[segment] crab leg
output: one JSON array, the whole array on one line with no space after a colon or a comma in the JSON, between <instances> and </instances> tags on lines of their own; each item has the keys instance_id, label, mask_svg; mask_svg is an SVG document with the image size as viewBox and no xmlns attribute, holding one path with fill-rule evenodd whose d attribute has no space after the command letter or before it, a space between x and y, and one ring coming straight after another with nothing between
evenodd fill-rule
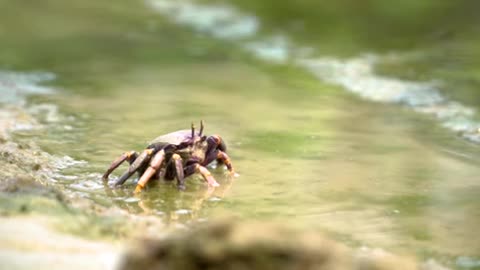
<instances>
[{"instance_id":1,"label":"crab leg","mask_svg":"<svg viewBox=\"0 0 480 270\"><path fill-rule=\"evenodd\" d=\"M149 166L138 181L134 193L138 193L142 191L143 190L145 186L151 178L159 169L161 165L165 158L165 152L163 149L161 150L155 154L150 163Z\"/></svg>"},{"instance_id":2,"label":"crab leg","mask_svg":"<svg viewBox=\"0 0 480 270\"><path fill-rule=\"evenodd\" d=\"M154 149L146 149L141 153L119 179L115 182L114 186L122 185L126 180L130 177L140 168L149 160L154 151Z\"/></svg>"},{"instance_id":3,"label":"crab leg","mask_svg":"<svg viewBox=\"0 0 480 270\"><path fill-rule=\"evenodd\" d=\"M185 186L183 162L182 158L177 154L173 154L172 157L175 163L175 167L177 179L178 183L177 182L178 189L183 190L185 190Z\"/></svg>"},{"instance_id":4,"label":"crab leg","mask_svg":"<svg viewBox=\"0 0 480 270\"><path fill-rule=\"evenodd\" d=\"M201 165L197 163L195 163L190 165L185 168L185 177L187 177L195 173L200 173L209 186L214 187L220 186L208 170L208 169Z\"/></svg>"},{"instance_id":5,"label":"crab leg","mask_svg":"<svg viewBox=\"0 0 480 270\"><path fill-rule=\"evenodd\" d=\"M215 160L217 160L220 162L221 162L226 165L227 168L231 175L235 174L234 173L234 169L233 166L229 157L225 152L219 150L216 150L212 151L208 154L207 155L203 163L201 164L204 166L206 166Z\"/></svg>"},{"instance_id":6,"label":"crab leg","mask_svg":"<svg viewBox=\"0 0 480 270\"><path fill-rule=\"evenodd\" d=\"M108 169L104 174L102 177L102 180L106 182L107 181L110 174L117 168L126 160L131 164L138 156L138 153L135 151L130 151L124 153L119 157L115 160L114 160Z\"/></svg>"}]
</instances>

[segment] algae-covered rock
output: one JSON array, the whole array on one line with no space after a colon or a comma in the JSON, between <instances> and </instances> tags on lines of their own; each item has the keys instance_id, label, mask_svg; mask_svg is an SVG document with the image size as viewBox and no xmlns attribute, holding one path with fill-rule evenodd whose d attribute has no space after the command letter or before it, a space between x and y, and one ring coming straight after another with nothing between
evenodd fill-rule
<instances>
[{"instance_id":1,"label":"algae-covered rock","mask_svg":"<svg viewBox=\"0 0 480 270\"><path fill-rule=\"evenodd\" d=\"M339 270L343 269L362 270L386 270L435 269L430 267L420 266L413 259L399 257L379 249L371 249L363 248L357 251L353 250L318 233L294 230L281 225L258 223L233 222L224 220L203 224L190 231L178 231L163 239L144 239L138 242L125 256L121 270L151 270L155 269L170 270L224 269L239 270L266 270L270 269L289 270L306 270L310 269Z\"/></svg>"},{"instance_id":2,"label":"algae-covered rock","mask_svg":"<svg viewBox=\"0 0 480 270\"><path fill-rule=\"evenodd\" d=\"M10 179L23 178L21 179L34 178L38 181L46 182L49 174L52 170L52 165L53 158L48 154L40 150L34 143L26 144L21 144L13 142L0 142L0 162L2 165L2 170L0 170L0 182Z\"/></svg>"}]
</instances>

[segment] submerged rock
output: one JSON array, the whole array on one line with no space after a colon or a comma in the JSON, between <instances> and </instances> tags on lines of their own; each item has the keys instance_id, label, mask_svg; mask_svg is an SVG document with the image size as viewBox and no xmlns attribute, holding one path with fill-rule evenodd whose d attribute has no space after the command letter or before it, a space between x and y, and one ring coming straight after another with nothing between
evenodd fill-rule
<instances>
[{"instance_id":1,"label":"submerged rock","mask_svg":"<svg viewBox=\"0 0 480 270\"><path fill-rule=\"evenodd\" d=\"M126 255L120 269L125 270L149 270L158 269L169 270L226 269L239 270L246 269L253 270L276 269L293 270L318 269L339 270L343 269L368 270L379 270L396 269L401 270L420 269L424 270L433 269L431 264L418 265L413 259L399 257L379 249L362 248L356 251L314 232L304 232L291 229L279 225L225 221L217 221L201 225L190 231L178 231L162 239L144 239L138 242Z\"/></svg>"}]
</instances>

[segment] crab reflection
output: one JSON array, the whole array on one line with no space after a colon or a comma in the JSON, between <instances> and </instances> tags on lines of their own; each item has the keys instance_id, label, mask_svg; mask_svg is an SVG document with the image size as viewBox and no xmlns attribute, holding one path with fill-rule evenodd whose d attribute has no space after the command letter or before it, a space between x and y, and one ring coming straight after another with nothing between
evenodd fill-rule
<instances>
[{"instance_id":1,"label":"crab reflection","mask_svg":"<svg viewBox=\"0 0 480 270\"><path fill-rule=\"evenodd\" d=\"M222 177L223 171L218 169L214 173L219 180L220 186L214 187L204 185L199 178L194 176L187 180L191 182L186 191L179 192L173 183L159 180L149 184L147 192L139 194L132 194L132 187L134 183L113 189L106 183L104 185L105 194L112 199L113 204L129 212L134 214L158 216L168 225L186 224L193 220L198 220L208 216L206 213L211 206L222 200L231 188L236 179L226 176Z\"/></svg>"}]
</instances>

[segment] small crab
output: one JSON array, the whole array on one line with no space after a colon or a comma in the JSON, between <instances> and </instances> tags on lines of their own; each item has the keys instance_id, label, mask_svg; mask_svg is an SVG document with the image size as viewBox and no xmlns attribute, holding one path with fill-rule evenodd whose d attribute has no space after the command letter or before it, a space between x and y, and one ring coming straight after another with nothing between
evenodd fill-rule
<instances>
[{"instance_id":1,"label":"small crab","mask_svg":"<svg viewBox=\"0 0 480 270\"><path fill-rule=\"evenodd\" d=\"M177 177L177 185L180 190L185 190L185 178L195 173L200 173L209 186L213 187L220 186L208 170L206 166L216 160L220 163L225 164L231 175L234 175L234 170L229 157L226 153L226 145L222 138L218 135L206 136L202 135L204 127L202 120L200 130L196 135L194 126L192 122L191 130L183 130L177 131L160 136L151 141L144 151L140 154L135 151L126 152L119 157L113 162L105 173L102 178L106 183L110 174L126 160L131 166L116 180L114 186L120 186L137 171L140 177L135 188L135 193L141 192L150 179L164 178L166 180L173 180Z\"/></svg>"}]
</instances>

